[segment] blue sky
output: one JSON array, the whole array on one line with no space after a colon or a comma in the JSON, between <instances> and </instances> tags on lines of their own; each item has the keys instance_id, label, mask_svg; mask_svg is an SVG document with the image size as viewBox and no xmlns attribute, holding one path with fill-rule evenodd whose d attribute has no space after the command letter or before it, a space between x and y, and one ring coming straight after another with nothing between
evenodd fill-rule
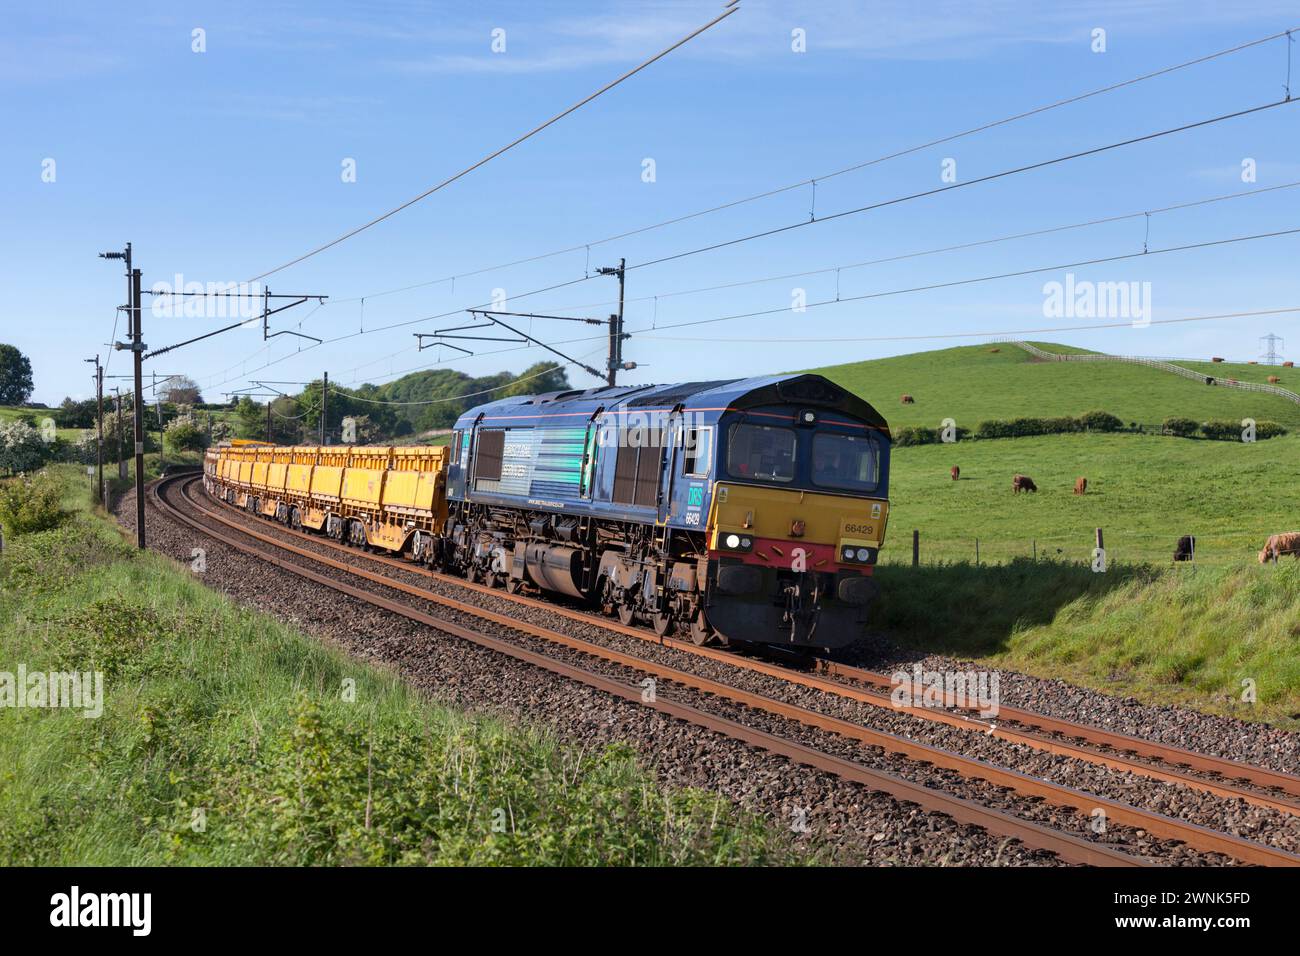
<instances>
[{"instance_id":1,"label":"blue sky","mask_svg":"<svg viewBox=\"0 0 1300 956\"><path fill-rule=\"evenodd\" d=\"M0 336L32 357L38 402L92 393L83 357L105 352L124 285L119 268L95 256L132 240L146 287L160 281L236 282L262 273L405 201L562 109L719 12L720 3L178 3L5 5L0 50L0 115L7 138L0 160L0 273L7 291ZM146 371L193 375L211 401L256 379L380 382L439 361L437 350L416 351L413 333L462 323L448 318L340 337L482 303L503 288L509 310L604 315L616 284L601 277L541 296L520 295L626 258L629 265L809 218L813 190L808 186L590 249L592 241L827 173L1300 24L1300 3L789 3L742 0L741 10L713 30L501 158L363 234L266 280L272 291L329 294L327 307L300 306L272 323L329 340L323 345L243 328L146 363ZM886 257L1300 181L1300 103L1082 159L629 272L626 357L640 363L627 382L747 376L981 340L816 341L1004 331L1075 322L1045 319L1043 286L1063 271L789 312L796 286L812 301L836 297L835 273L681 296L669 293ZM957 182L1281 99L1287 76L1286 40L1263 46L818 183L818 216L940 186L943 160L955 159ZM1064 263L1168 246L1300 227L1300 187L1151 217L1134 220L840 272L841 298ZM1081 280L1150 283L1154 319L1300 306L1300 237L1292 236L1073 269ZM1300 354L1295 315L1037 335L1101 350L1158 356L1256 358L1261 334L1277 332ZM472 359L446 352L444 363L472 374L525 368L545 353L482 344ZM219 319L145 316L146 341L154 348L213 329ZM582 250L383 296L375 294L578 245ZM667 325L774 308L779 314L672 330ZM536 321L532 331L557 341L599 331ZM600 365L604 345L594 339L561 346ZM1292 88L1300 95L1300 51L1292 44ZM1244 158L1256 161L1257 182L1241 182ZM491 52L493 29L505 30L506 52ZM806 31L806 53L791 50L793 29ZM193 29L205 30L206 53L192 52ZM1092 52L1095 28L1106 30L1106 52ZM356 161L356 182L341 181L344 160ZM655 182L642 181L644 159L655 161ZM574 384L596 384L584 371L570 369ZM54 159L55 181L42 181L45 160ZM109 374L130 370L119 354Z\"/></svg>"}]
</instances>

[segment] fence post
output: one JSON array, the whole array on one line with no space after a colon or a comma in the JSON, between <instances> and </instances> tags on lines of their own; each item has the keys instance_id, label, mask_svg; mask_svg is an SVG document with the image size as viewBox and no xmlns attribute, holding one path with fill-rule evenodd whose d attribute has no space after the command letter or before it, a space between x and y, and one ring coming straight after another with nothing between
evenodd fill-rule
<instances>
[{"instance_id":1,"label":"fence post","mask_svg":"<svg viewBox=\"0 0 1300 956\"><path fill-rule=\"evenodd\" d=\"M1032 539L1031 543L1032 545L1033 562L1036 563L1037 558L1036 545L1036 539Z\"/></svg>"},{"instance_id":2,"label":"fence post","mask_svg":"<svg viewBox=\"0 0 1300 956\"><path fill-rule=\"evenodd\" d=\"M1095 529L1096 548L1104 550L1103 533L1103 529L1099 527Z\"/></svg>"},{"instance_id":3,"label":"fence post","mask_svg":"<svg viewBox=\"0 0 1300 956\"><path fill-rule=\"evenodd\" d=\"M975 540L975 563L978 568L980 562L980 558L979 541L977 537Z\"/></svg>"},{"instance_id":4,"label":"fence post","mask_svg":"<svg viewBox=\"0 0 1300 956\"><path fill-rule=\"evenodd\" d=\"M919 529L914 529L912 535L912 567L919 567Z\"/></svg>"}]
</instances>

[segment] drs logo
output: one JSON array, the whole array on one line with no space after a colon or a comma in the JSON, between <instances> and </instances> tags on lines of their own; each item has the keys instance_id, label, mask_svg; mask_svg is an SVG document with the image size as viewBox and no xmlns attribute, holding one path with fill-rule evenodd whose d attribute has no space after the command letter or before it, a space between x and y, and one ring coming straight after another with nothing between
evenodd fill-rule
<instances>
[{"instance_id":1,"label":"drs logo","mask_svg":"<svg viewBox=\"0 0 1300 956\"><path fill-rule=\"evenodd\" d=\"M693 486L688 489L688 499L687 501L688 507L702 507L704 498L704 489L700 486Z\"/></svg>"}]
</instances>

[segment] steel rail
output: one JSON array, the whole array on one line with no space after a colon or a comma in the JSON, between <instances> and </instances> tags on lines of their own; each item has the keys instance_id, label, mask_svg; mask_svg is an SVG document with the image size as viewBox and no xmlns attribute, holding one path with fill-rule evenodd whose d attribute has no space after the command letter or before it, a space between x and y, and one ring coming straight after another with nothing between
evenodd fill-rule
<instances>
[{"instance_id":1,"label":"steel rail","mask_svg":"<svg viewBox=\"0 0 1300 956\"><path fill-rule=\"evenodd\" d=\"M166 499L161 489L183 479L195 480L191 474L162 478L151 487L152 500L160 512L240 552L254 556L278 568L407 619L620 698L782 756L796 764L807 765L933 811L944 813L957 821L1059 856L1065 862L1103 866L1148 866L1152 862L982 805L746 726L681 703L660 699L644 700L642 689L422 612L290 561L271 551L238 540L206 525L181 511ZM237 533L267 540L277 549L301 554L321 564L367 578L379 576L263 536L248 529L231 526ZM444 602L472 614L483 614L483 610L443 598ZM184 496L197 511L222 523L228 522ZM528 629L526 623L501 616L512 629ZM620 654L634 662L639 671L656 665ZM409 586L422 600L432 597ZM615 653L591 644L592 651ZM381 585L402 584L388 580Z\"/></svg>"},{"instance_id":2,"label":"steel rail","mask_svg":"<svg viewBox=\"0 0 1300 956\"><path fill-rule=\"evenodd\" d=\"M660 637L643 628L626 625L583 611L468 581L397 558L364 552L320 536L277 525L276 531L378 563L524 606L538 608L579 622L654 643L873 706L973 732L980 732L1037 750L1199 790L1224 799L1239 799L1253 805L1300 817L1300 780L1299 776L1200 753L1022 709L1000 706L997 718L990 720L927 706L899 706L887 694L900 686L906 688L913 700L920 696L920 687L895 684L888 675L817 658L821 673L885 690L885 695L813 674L668 637ZM1263 793L1199 777L1175 768L1182 766L1228 780L1243 780L1260 787L1282 791L1290 797ZM1167 768L1156 767L1127 757L1126 753L1161 761ZM1106 753L1070 742L1076 739L1114 752ZM945 695L943 707L960 709L951 695ZM1044 733L1016 729L1006 723L1040 728ZM1043 734L1057 734L1069 739L1057 739Z\"/></svg>"},{"instance_id":3,"label":"steel rail","mask_svg":"<svg viewBox=\"0 0 1300 956\"><path fill-rule=\"evenodd\" d=\"M1101 811L1108 819L1209 852L1215 852L1256 865L1300 865L1300 857L1238 837L1039 779L1023 773L862 726L640 658L450 598L309 551L231 521L196 504L182 488L182 497L198 512L242 534L304 558L416 598L456 610L643 673L854 740L915 761L927 763L1078 811L1086 815ZM384 608L404 613L402 604L382 599ZM377 597L361 590L364 601ZM190 517L181 515L186 522L198 526ZM244 550L261 551L245 545Z\"/></svg>"}]
</instances>

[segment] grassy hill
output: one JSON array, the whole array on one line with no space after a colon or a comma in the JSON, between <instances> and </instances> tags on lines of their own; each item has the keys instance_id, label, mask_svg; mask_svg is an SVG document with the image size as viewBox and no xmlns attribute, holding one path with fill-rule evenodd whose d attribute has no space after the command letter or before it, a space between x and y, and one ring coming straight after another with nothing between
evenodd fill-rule
<instances>
[{"instance_id":1,"label":"grassy hill","mask_svg":"<svg viewBox=\"0 0 1300 956\"><path fill-rule=\"evenodd\" d=\"M38 425L44 417L54 417L54 409L25 408L6 406L0 406L0 422L4 422L22 419L30 419ZM70 441L77 441L81 436L84 430L75 428L70 429L60 428L57 431L58 436Z\"/></svg>"},{"instance_id":2,"label":"grassy hill","mask_svg":"<svg viewBox=\"0 0 1300 956\"><path fill-rule=\"evenodd\" d=\"M1200 561L1222 565L1253 561L1269 533L1300 529L1300 433L1248 444L1120 433L1116 434L1073 434L895 448L890 491L892 506L884 561L911 561L911 529L920 529L922 561L974 560L977 537L983 562L1001 562L1037 554L1073 560L1090 560L1096 527L1101 527L1111 561L1169 563L1178 536L1196 534ZM1017 473L1030 475L1039 487L1037 494L1011 494L1011 476ZM1089 478L1087 495L1072 494L1075 477ZM961 481L951 481L949 468L960 466Z\"/></svg>"},{"instance_id":3,"label":"grassy hill","mask_svg":"<svg viewBox=\"0 0 1300 956\"><path fill-rule=\"evenodd\" d=\"M1101 408L1128 422L1158 426L1166 417L1179 416L1198 420L1252 418L1277 421L1291 429L1300 428L1300 405L1269 395L1212 387L1169 373L1135 365L1116 363L1062 363L1039 361L1010 343L959 347L813 369L874 403L892 425L936 425L951 416L959 426L974 428L981 420L1025 416L1064 416ZM1279 374L1281 387L1300 390L1300 376L1296 370L1245 365L1213 364L1203 363L1206 373L1261 383L1268 374ZM1051 343L1033 343L1050 352L1086 351ZM902 405L899 398L905 393L913 396L916 404Z\"/></svg>"},{"instance_id":4,"label":"grassy hill","mask_svg":"<svg viewBox=\"0 0 1300 956\"><path fill-rule=\"evenodd\" d=\"M1260 566L1255 557L1269 533L1300 529L1300 406L1271 396L1211 387L1165 372L1131 364L1036 362L1013 344L984 344L816 369L876 404L892 425L938 425L945 416L972 430L982 419L1072 415L1098 408L1149 427L1167 418L1276 420L1293 433L1249 444L1126 433L1085 433L900 447L893 450L890 523L879 576L883 597L875 612L876 625L897 644L1083 683L1113 693L1300 727L1300 565ZM1300 391L1296 370L1258 366L1183 362L1209 374L1259 382L1276 373L1282 386ZM1197 565L1171 565L1176 539L1185 533L1197 536ZM1105 574L1090 568L1097 527L1103 528L1108 564ZM1039 493L1013 495L1010 485L1015 472L1034 477ZM1258 703L1241 703L1241 680L1258 682ZM910 567L912 529L920 530L920 567ZM1071 494L1078 476L1090 479L1086 496ZM1080 351L1056 344L1039 344L1048 352ZM916 405L899 404L902 393L913 395ZM952 465L961 467L961 481L950 480Z\"/></svg>"}]
</instances>

